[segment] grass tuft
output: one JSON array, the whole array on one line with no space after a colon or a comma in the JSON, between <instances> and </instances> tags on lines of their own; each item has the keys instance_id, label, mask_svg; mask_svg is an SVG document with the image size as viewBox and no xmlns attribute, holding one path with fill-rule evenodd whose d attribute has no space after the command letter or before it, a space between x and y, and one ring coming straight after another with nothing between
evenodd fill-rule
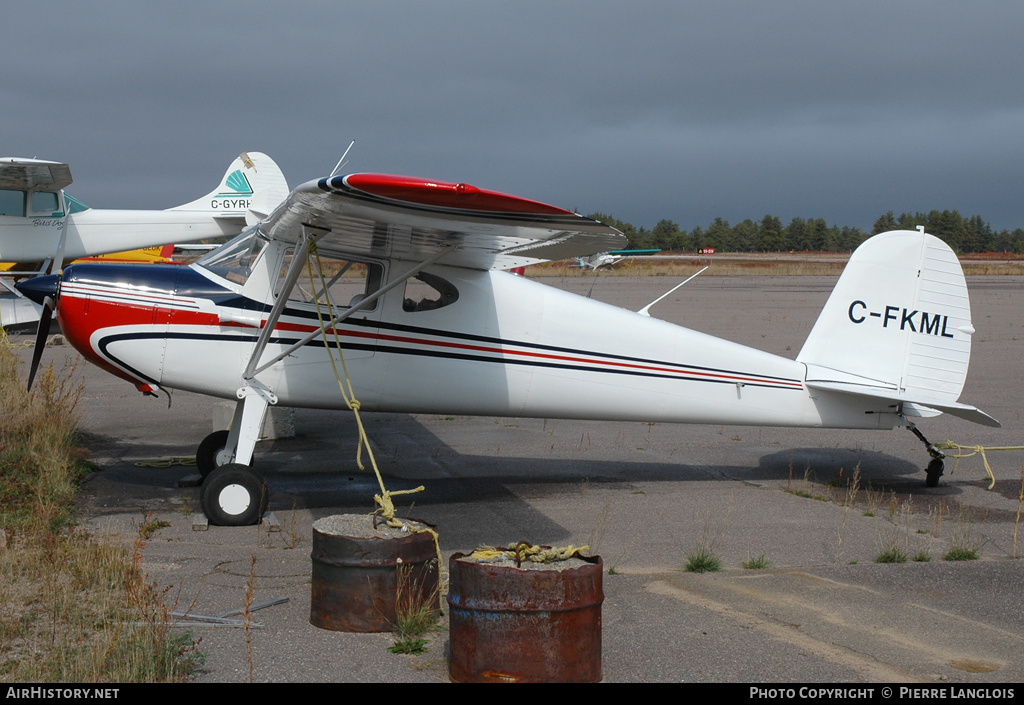
<instances>
[{"instance_id":1,"label":"grass tuft","mask_svg":"<svg viewBox=\"0 0 1024 705\"><path fill-rule=\"evenodd\" d=\"M874 561L877 563L903 563L907 561L908 557L906 551L901 547L895 545L880 552Z\"/></svg>"},{"instance_id":2,"label":"grass tuft","mask_svg":"<svg viewBox=\"0 0 1024 705\"><path fill-rule=\"evenodd\" d=\"M977 560L980 556L980 551L984 540L978 536L966 510L961 510L956 523L948 550L942 558L947 561L966 561Z\"/></svg>"},{"instance_id":3,"label":"grass tuft","mask_svg":"<svg viewBox=\"0 0 1024 705\"><path fill-rule=\"evenodd\" d=\"M711 572L717 572L721 570L721 563L720 558L709 549L703 547L694 552L686 554L686 563L684 568L686 572L702 573Z\"/></svg>"},{"instance_id":4,"label":"grass tuft","mask_svg":"<svg viewBox=\"0 0 1024 705\"><path fill-rule=\"evenodd\" d=\"M388 651L400 654L419 654L426 650L427 639L423 636L436 629L439 617L440 589L440 581L435 579L437 575L437 561L430 561L424 567L418 568L401 565L396 568L398 572L395 607L396 611L395 629L396 637L395 641Z\"/></svg>"},{"instance_id":5,"label":"grass tuft","mask_svg":"<svg viewBox=\"0 0 1024 705\"><path fill-rule=\"evenodd\" d=\"M944 554L943 559L947 561L966 561L977 560L979 557L979 549L962 546L953 546Z\"/></svg>"},{"instance_id":6,"label":"grass tuft","mask_svg":"<svg viewBox=\"0 0 1024 705\"><path fill-rule=\"evenodd\" d=\"M770 567L770 563L763 553L755 558L751 558L741 563L742 568L752 570L765 569Z\"/></svg>"},{"instance_id":7,"label":"grass tuft","mask_svg":"<svg viewBox=\"0 0 1024 705\"><path fill-rule=\"evenodd\" d=\"M390 653L409 655L416 655L424 653L426 649L427 640L423 638L406 636L398 639L387 649Z\"/></svg>"}]
</instances>

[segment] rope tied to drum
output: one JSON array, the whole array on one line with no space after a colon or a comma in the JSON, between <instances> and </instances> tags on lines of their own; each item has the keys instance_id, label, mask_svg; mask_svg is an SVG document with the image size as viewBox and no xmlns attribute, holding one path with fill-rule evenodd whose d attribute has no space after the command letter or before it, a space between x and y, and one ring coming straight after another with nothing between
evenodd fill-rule
<instances>
[{"instance_id":1,"label":"rope tied to drum","mask_svg":"<svg viewBox=\"0 0 1024 705\"><path fill-rule=\"evenodd\" d=\"M333 372L346 405L352 410L356 421L358 433L358 443L356 461L360 471L365 469L362 460L362 451L364 446L380 488L380 494L375 494L374 498L378 507L373 516L380 514L388 525L394 528L408 527L407 523L395 517L396 511L392 497L420 492L426 489L422 486L407 490L389 491L385 486L373 453L360 413L361 405L355 394L345 360L336 326L332 325L331 330L344 374L344 382L336 366L334 357L327 342L327 327L321 307L320 296L315 294L313 298L321 331L325 339L325 345ZM320 280L320 291L324 296L329 320L333 320L333 305L323 273L318 250L315 244L310 244L307 266L310 282L314 281L314 273L313 260L316 259L315 273ZM438 533L429 527L424 526L414 530L429 533L433 536L438 558L438 571L443 566Z\"/></svg>"},{"instance_id":2,"label":"rope tied to drum","mask_svg":"<svg viewBox=\"0 0 1024 705\"><path fill-rule=\"evenodd\" d=\"M134 462L134 467L151 468L167 468L177 466L196 466L196 456L173 456L162 458L142 460Z\"/></svg>"},{"instance_id":3,"label":"rope tied to drum","mask_svg":"<svg viewBox=\"0 0 1024 705\"><path fill-rule=\"evenodd\" d=\"M1015 451L1024 450L1024 446L1007 446L997 447L977 445L962 445L949 441L934 446L939 450L952 450L957 452L949 455L956 461L951 472L956 470L961 459L972 457L980 454L984 466L984 470L989 479L989 490L994 488L996 480L986 455L987 451Z\"/></svg>"},{"instance_id":4,"label":"rope tied to drum","mask_svg":"<svg viewBox=\"0 0 1024 705\"><path fill-rule=\"evenodd\" d=\"M526 560L536 563L549 563L567 560L576 556L589 548L587 545L578 547L571 545L562 547L537 546L524 541L511 543L505 548L499 548L491 546L480 546L465 558L480 563L497 562L507 560L515 560L518 567Z\"/></svg>"}]
</instances>

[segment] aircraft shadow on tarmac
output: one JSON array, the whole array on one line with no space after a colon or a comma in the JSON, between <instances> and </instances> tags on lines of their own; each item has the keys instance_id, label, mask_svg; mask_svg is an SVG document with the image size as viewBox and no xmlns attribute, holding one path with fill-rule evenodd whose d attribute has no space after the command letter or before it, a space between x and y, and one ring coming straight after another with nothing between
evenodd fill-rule
<instances>
[{"instance_id":1,"label":"aircraft shadow on tarmac","mask_svg":"<svg viewBox=\"0 0 1024 705\"><path fill-rule=\"evenodd\" d=\"M680 462L646 462L622 459L538 457L529 450L518 457L465 453L448 444L411 414L373 415L371 435L379 468L387 490L394 492L425 486L424 491L396 498L397 513L434 523L478 516L500 514L515 524L532 527L531 533L555 541L567 533L522 498L540 499L578 493L583 487L635 492L638 482L744 481L756 483L846 484L858 471L861 487L923 490L922 469L909 462L880 452L838 448L792 448L761 456L756 467L691 465ZM351 419L332 412L306 412L296 424L295 438L259 442L254 462L271 490L270 511L282 512L300 508L321 516L337 513L370 513L374 508L373 496L381 490L364 451L362 471L356 466L356 428ZM111 437L93 434L85 438L87 447L124 460L108 462L91 482L93 493L121 497L128 507L134 498L141 499L180 485L185 492L198 480L194 466L137 467L133 458L141 452L155 457L191 455L195 448L153 444L141 451ZM507 448L515 443L496 426L494 438L505 438ZM117 509L110 501L108 511Z\"/></svg>"},{"instance_id":2,"label":"aircraft shadow on tarmac","mask_svg":"<svg viewBox=\"0 0 1024 705\"><path fill-rule=\"evenodd\" d=\"M924 489L924 474L921 467L905 460L881 452L853 449L808 447L788 449L760 457L758 468L742 470L744 478L752 481L784 479L791 482L805 481L819 485L831 484L841 486L847 485L857 472L860 486L871 485L889 490ZM928 460L927 456L922 452L922 466Z\"/></svg>"}]
</instances>

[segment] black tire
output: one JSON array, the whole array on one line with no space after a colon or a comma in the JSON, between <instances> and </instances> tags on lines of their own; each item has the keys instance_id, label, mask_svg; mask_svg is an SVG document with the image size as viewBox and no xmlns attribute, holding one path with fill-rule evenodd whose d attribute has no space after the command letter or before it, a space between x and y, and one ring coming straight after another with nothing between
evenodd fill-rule
<instances>
[{"instance_id":1,"label":"black tire","mask_svg":"<svg viewBox=\"0 0 1024 705\"><path fill-rule=\"evenodd\" d=\"M939 478L943 475L944 465L943 459L936 458L931 460L926 469L926 486L931 488L939 486Z\"/></svg>"},{"instance_id":2,"label":"black tire","mask_svg":"<svg viewBox=\"0 0 1024 705\"><path fill-rule=\"evenodd\" d=\"M232 463L215 468L204 480L201 490L201 508L211 524L222 526L250 526L258 523L268 507L269 492L265 481L253 470L247 466Z\"/></svg>"},{"instance_id":3,"label":"black tire","mask_svg":"<svg viewBox=\"0 0 1024 705\"><path fill-rule=\"evenodd\" d=\"M200 444L196 453L196 465L201 477L206 478L212 471L218 467L216 455L226 447L229 431L227 430L222 430L209 434Z\"/></svg>"}]
</instances>

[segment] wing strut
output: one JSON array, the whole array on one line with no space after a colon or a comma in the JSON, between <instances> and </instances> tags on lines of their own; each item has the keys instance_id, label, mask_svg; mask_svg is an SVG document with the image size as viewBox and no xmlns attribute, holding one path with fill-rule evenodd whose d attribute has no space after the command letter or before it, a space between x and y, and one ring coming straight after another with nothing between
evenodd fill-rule
<instances>
[{"instance_id":1,"label":"wing strut","mask_svg":"<svg viewBox=\"0 0 1024 705\"><path fill-rule=\"evenodd\" d=\"M450 245L430 258L412 268L396 279L338 315L334 317L320 329L314 331L292 345L275 357L257 368L256 365L283 309L279 310L276 304L264 326L257 346L243 375L244 379L249 380L302 347L359 310L368 306L388 292L401 285L424 269L434 264L455 249L457 245ZM277 303L287 300L287 293L297 279L298 274L292 279L290 269L285 284ZM309 245L313 243L308 243L302 246L304 257L308 256ZM293 256L292 267L299 258L297 253Z\"/></svg>"},{"instance_id":2,"label":"wing strut","mask_svg":"<svg viewBox=\"0 0 1024 705\"><path fill-rule=\"evenodd\" d=\"M307 258L310 246L326 235L331 231L303 224L302 229L302 239L293 255L281 292L277 299L261 332L243 376L248 383L257 373L254 369L267 344L275 326L287 303L288 296L301 274Z\"/></svg>"}]
</instances>

